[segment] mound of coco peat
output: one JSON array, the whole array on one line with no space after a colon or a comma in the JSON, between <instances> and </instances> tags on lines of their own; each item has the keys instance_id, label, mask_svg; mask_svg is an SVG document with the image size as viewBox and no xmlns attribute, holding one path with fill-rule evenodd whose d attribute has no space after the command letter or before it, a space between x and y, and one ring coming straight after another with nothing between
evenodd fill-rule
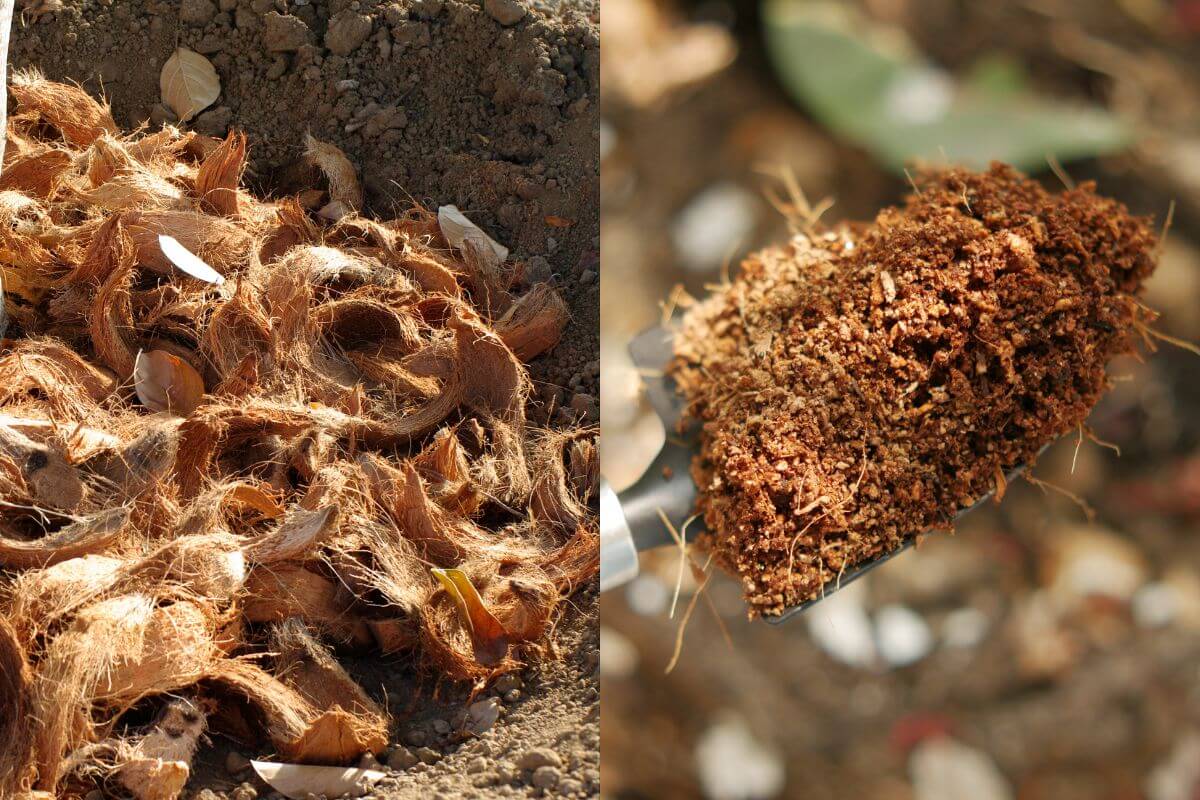
<instances>
[{"instance_id":1,"label":"mound of coco peat","mask_svg":"<svg viewBox=\"0 0 1200 800\"><path fill-rule=\"evenodd\" d=\"M28 74L15 76L0 190L0 247L8 336L0 347L0 796L79 796L98 786L140 798L174 798L188 778L192 755L205 730L220 731L286 763L346 764L387 745L390 717L338 664L329 649L390 654L433 678L481 683L543 653L562 598L598 571L597 532L589 505L598 481L594 431L537 431L526 421L527 361L554 346L566 321L566 306L549 285L523 286L521 265L452 207L377 222L357 215L363 197L354 169L338 149L310 139L308 155L325 175L319 188L269 203L239 188L247 141L236 133L221 141L171 128L121 135L106 108L81 91Z\"/></svg>"},{"instance_id":2,"label":"mound of coco peat","mask_svg":"<svg viewBox=\"0 0 1200 800\"><path fill-rule=\"evenodd\" d=\"M1043 445L1080 426L1106 386L1106 363L1132 347L1132 337L1152 316L1133 297L1153 267L1154 238L1145 220L1132 217L1121 204L1097 196L1090 185L1053 195L1011 169L997 164L984 174L951 170L925 175L904 207L881 211L873 224L795 238L747 259L738 278L686 314L671 368L695 418L702 421L702 448L693 468L708 534L704 539L719 563L741 577L751 615L773 614L819 595L825 585L858 564L894 550L921 531L951 527L957 513L991 491L1003 495L1006 472L1032 461Z\"/></svg>"}]
</instances>

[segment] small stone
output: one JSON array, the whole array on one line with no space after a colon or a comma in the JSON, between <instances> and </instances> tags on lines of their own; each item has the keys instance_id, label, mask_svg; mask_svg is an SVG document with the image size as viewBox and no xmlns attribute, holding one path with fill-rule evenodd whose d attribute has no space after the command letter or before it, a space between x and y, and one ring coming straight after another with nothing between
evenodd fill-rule
<instances>
[{"instance_id":1,"label":"small stone","mask_svg":"<svg viewBox=\"0 0 1200 800\"><path fill-rule=\"evenodd\" d=\"M493 726L500 716L500 705L496 697L491 697L471 704L468 708L468 720L467 724L468 730L476 735L481 735Z\"/></svg>"},{"instance_id":2,"label":"small stone","mask_svg":"<svg viewBox=\"0 0 1200 800\"><path fill-rule=\"evenodd\" d=\"M216 137L224 137L232 121L233 115L232 110L227 106L218 106L199 115L192 123L192 127L195 131Z\"/></svg>"},{"instance_id":3,"label":"small stone","mask_svg":"<svg viewBox=\"0 0 1200 800\"><path fill-rule=\"evenodd\" d=\"M179 16L181 21L194 26L203 27L212 21L217 12L217 6L210 0L182 0L179 7Z\"/></svg>"},{"instance_id":4,"label":"small stone","mask_svg":"<svg viewBox=\"0 0 1200 800\"><path fill-rule=\"evenodd\" d=\"M428 764L433 764L441 760L442 756L439 752L429 747L420 747L415 752L416 757L423 763Z\"/></svg>"},{"instance_id":5,"label":"small stone","mask_svg":"<svg viewBox=\"0 0 1200 800\"><path fill-rule=\"evenodd\" d=\"M467 771L470 774L476 774L484 772L488 766L488 760L482 756L476 756L468 762Z\"/></svg>"},{"instance_id":6,"label":"small stone","mask_svg":"<svg viewBox=\"0 0 1200 800\"><path fill-rule=\"evenodd\" d=\"M517 761L517 767L522 770L534 770L545 766L562 767L561 757L555 752L547 748L534 748L523 753Z\"/></svg>"},{"instance_id":7,"label":"small stone","mask_svg":"<svg viewBox=\"0 0 1200 800\"><path fill-rule=\"evenodd\" d=\"M506 27L514 25L526 16L527 10L518 0L484 0L484 9L496 22Z\"/></svg>"},{"instance_id":8,"label":"small stone","mask_svg":"<svg viewBox=\"0 0 1200 800\"><path fill-rule=\"evenodd\" d=\"M282 55L277 55L273 60L271 65L268 69L266 78L269 80L275 80L281 77L286 72L288 64L287 58Z\"/></svg>"},{"instance_id":9,"label":"small stone","mask_svg":"<svg viewBox=\"0 0 1200 800\"><path fill-rule=\"evenodd\" d=\"M560 773L558 768L551 766L538 767L532 774L531 779L531 784L535 787L544 789L553 787L557 785L560 779Z\"/></svg>"},{"instance_id":10,"label":"small stone","mask_svg":"<svg viewBox=\"0 0 1200 800\"><path fill-rule=\"evenodd\" d=\"M577 393L572 396L569 405L570 409L587 418L591 419L596 416L596 412L597 406L595 398L590 394L584 393Z\"/></svg>"},{"instance_id":11,"label":"small stone","mask_svg":"<svg viewBox=\"0 0 1200 800\"><path fill-rule=\"evenodd\" d=\"M358 766L360 769L371 770L380 770L381 765L374 755L370 753L365 753L360 759Z\"/></svg>"},{"instance_id":12,"label":"small stone","mask_svg":"<svg viewBox=\"0 0 1200 800\"><path fill-rule=\"evenodd\" d=\"M579 283L583 285L590 285L594 280L596 276L596 272L590 269L586 269L581 272L579 279Z\"/></svg>"},{"instance_id":13,"label":"small stone","mask_svg":"<svg viewBox=\"0 0 1200 800\"><path fill-rule=\"evenodd\" d=\"M336 91L340 94L359 88L359 81L352 79L344 79L336 83L335 86Z\"/></svg>"},{"instance_id":14,"label":"small stone","mask_svg":"<svg viewBox=\"0 0 1200 800\"><path fill-rule=\"evenodd\" d=\"M334 53L340 55L348 55L359 47L370 35L372 28L372 22L370 17L351 9L346 9L331 17L324 40L325 46Z\"/></svg>"},{"instance_id":15,"label":"small stone","mask_svg":"<svg viewBox=\"0 0 1200 800\"><path fill-rule=\"evenodd\" d=\"M517 777L512 765L505 762L501 762L495 766L495 774L497 783L504 784L510 783Z\"/></svg>"},{"instance_id":16,"label":"small stone","mask_svg":"<svg viewBox=\"0 0 1200 800\"><path fill-rule=\"evenodd\" d=\"M434 732L440 735L444 735L450 732L451 728L450 724L446 721L442 719L434 719L431 723L431 727L433 728Z\"/></svg>"},{"instance_id":17,"label":"small stone","mask_svg":"<svg viewBox=\"0 0 1200 800\"><path fill-rule=\"evenodd\" d=\"M560 780L558 784L558 793L563 796L569 797L571 796L583 794L583 785L579 780L569 778Z\"/></svg>"},{"instance_id":18,"label":"small stone","mask_svg":"<svg viewBox=\"0 0 1200 800\"><path fill-rule=\"evenodd\" d=\"M406 744L414 747L418 747L426 745L428 741L428 736L426 732L418 728L409 730L405 737Z\"/></svg>"},{"instance_id":19,"label":"small stone","mask_svg":"<svg viewBox=\"0 0 1200 800\"><path fill-rule=\"evenodd\" d=\"M104 792L98 789L89 791L84 797L84 800L104 800Z\"/></svg>"},{"instance_id":20,"label":"small stone","mask_svg":"<svg viewBox=\"0 0 1200 800\"><path fill-rule=\"evenodd\" d=\"M264 27L262 37L264 45L269 52L288 52L297 50L311 41L312 33L305 23L300 18L290 15L282 15L274 11L268 11L263 19Z\"/></svg>"},{"instance_id":21,"label":"small stone","mask_svg":"<svg viewBox=\"0 0 1200 800\"><path fill-rule=\"evenodd\" d=\"M521 693L519 689L512 689L504 693L503 698L506 703L513 703L519 700L521 696Z\"/></svg>"},{"instance_id":22,"label":"small stone","mask_svg":"<svg viewBox=\"0 0 1200 800\"><path fill-rule=\"evenodd\" d=\"M150 111L149 119L152 125L160 125L177 122L178 119L172 111L164 105L160 103L155 105Z\"/></svg>"},{"instance_id":23,"label":"small stone","mask_svg":"<svg viewBox=\"0 0 1200 800\"><path fill-rule=\"evenodd\" d=\"M506 673L498 678L494 685L495 690L502 694L514 689L519 689L523 687L523 683L521 677L515 673Z\"/></svg>"},{"instance_id":24,"label":"small stone","mask_svg":"<svg viewBox=\"0 0 1200 800\"><path fill-rule=\"evenodd\" d=\"M419 759L408 748L401 746L396 746L390 753L387 758L387 766L394 770L400 771L409 769L419 763Z\"/></svg>"},{"instance_id":25,"label":"small stone","mask_svg":"<svg viewBox=\"0 0 1200 800\"><path fill-rule=\"evenodd\" d=\"M228 773L235 775L240 773L251 767L250 760L241 754L235 751L230 751L226 758L225 766Z\"/></svg>"},{"instance_id":26,"label":"small stone","mask_svg":"<svg viewBox=\"0 0 1200 800\"><path fill-rule=\"evenodd\" d=\"M230 800L256 800L258 796L258 791L251 783L243 783L230 793Z\"/></svg>"},{"instance_id":27,"label":"small stone","mask_svg":"<svg viewBox=\"0 0 1200 800\"><path fill-rule=\"evenodd\" d=\"M530 284L547 282L552 278L553 270L548 260L542 256L533 256L526 261L526 275Z\"/></svg>"}]
</instances>

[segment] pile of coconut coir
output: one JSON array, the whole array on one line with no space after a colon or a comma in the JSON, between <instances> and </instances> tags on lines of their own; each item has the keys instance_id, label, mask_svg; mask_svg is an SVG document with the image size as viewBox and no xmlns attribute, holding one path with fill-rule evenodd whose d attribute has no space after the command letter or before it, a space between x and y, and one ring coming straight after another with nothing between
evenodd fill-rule
<instances>
[{"instance_id":1,"label":"pile of coconut coir","mask_svg":"<svg viewBox=\"0 0 1200 800\"><path fill-rule=\"evenodd\" d=\"M690 310L684 319L671 370L702 428L702 446L693 468L708 534L702 539L721 565L741 576L751 616L771 615L819 595L825 585L860 563L881 556L923 531L951 527L956 514L992 490L1002 495L1007 471L1031 461L1045 444L1081 425L1107 384L1105 368L1109 359L1132 348L1131 336L1149 315L1133 297L1153 267L1154 236L1145 219L1133 217L1122 204L1097 196L1090 184L1054 195L1009 167L996 164L985 174L953 169L925 174L903 207L883 210L873 223L793 240L749 257L736 280Z\"/></svg>"},{"instance_id":2,"label":"pile of coconut coir","mask_svg":"<svg viewBox=\"0 0 1200 800\"><path fill-rule=\"evenodd\" d=\"M555 346L568 310L552 285L527 281L521 264L452 207L377 220L363 215L360 177L340 149L309 137L306 156L326 177L293 197L261 198L243 189L247 138L235 131L222 141L177 128L120 132L107 107L77 88L20 72L13 77L0 190L0 262L7 338L0 342L0 797L39 800L90 794L171 800L182 793L206 730L233 738L246 750L290 763L340 766L385 749L395 720L334 658L334 653L374 655L438 683L461 680L477 687L553 651L552 632L566 598L598 572L598 530L590 504L599 488L594 429L542 430L527 415L531 384L525 363Z\"/></svg>"}]
</instances>

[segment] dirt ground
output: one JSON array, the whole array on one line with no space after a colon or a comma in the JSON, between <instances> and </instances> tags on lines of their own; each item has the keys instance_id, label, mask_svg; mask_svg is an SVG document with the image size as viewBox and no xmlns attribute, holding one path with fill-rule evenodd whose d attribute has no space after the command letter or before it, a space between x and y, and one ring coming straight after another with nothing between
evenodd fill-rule
<instances>
[{"instance_id":1,"label":"dirt ground","mask_svg":"<svg viewBox=\"0 0 1200 800\"><path fill-rule=\"evenodd\" d=\"M217 136L234 126L250 135L252 184L283 194L297 178L304 132L341 146L358 168L371 209L454 203L505 245L534 277L555 278L574 315L563 340L550 355L531 364L542 421L554 423L553 409L573 409L598 422L599 80L599 4L493 1L482 4L451 0L321 1L220 0L148 1L66 0L57 12L38 2L20 2L9 56L14 68L37 67L51 78L72 80L111 102L119 126L176 122L160 101L158 72L178 44L207 55L221 76L222 92L216 103L188 126ZM591 796L599 793L599 726L597 596L593 587L578 591L554 638L559 656L473 698L458 686L417 684L403 663L351 662L357 677L392 709L397 721L396 749L378 755L383 762L423 762L395 771L377 787L376 797ZM197 797L228 796L243 800L272 793L229 757L230 743L217 739L205 752L190 791ZM462 720L467 703L492 695L501 699L501 719L483 736L459 742L450 731ZM549 765L556 777L532 786L530 766Z\"/></svg>"},{"instance_id":2,"label":"dirt ground","mask_svg":"<svg viewBox=\"0 0 1200 800\"><path fill-rule=\"evenodd\" d=\"M676 550L642 558L642 578L602 598L604 791L612 798L874 798L908 800L959 797L1035 800L1186 800L1200 784L1200 704L1195 682L1200 646L1200 561L1196 538L1200 384L1194 354L1168 347L1151 356L1113 364L1114 388L1090 418L1097 437L1120 445L1122 455L1070 436L1043 455L1034 474L1081 496L1096 512L1090 521L1070 499L1022 483L1013 485L1003 503L974 511L952 536L938 534L781 628L747 621L737 582L717 575L688 625L678 666L666 676L682 614L697 587L686 569L675 619L668 618L680 565ZM605 72L603 175L603 470L616 485L635 479L662 440L638 403L637 377L622 354L630 336L660 319L660 302L679 281L697 294L720 277L721 263L788 236L783 220L764 198L762 166L787 165L813 202L832 197L825 221L869 219L908 190L907 182L821 128L785 96L765 63L752 3L673 4L667 23L729 23L738 58L647 103L621 93ZM1170 18L1153 25L1130 17L1130 8L1182 15L1193 3L951 3L940 0L859 3L873 19L908 29L933 61L958 70L993 49L1011 54L1030 68L1033 83L1053 96L1082 97L1151 122L1134 148L1121 156L1066 165L1074 179L1097 178L1101 190L1160 223L1173 199L1176 218L1144 300L1163 313L1158 329L1194 341L1200 337L1200 217L1194 165L1200 105L1183 95L1195 84L1195 29ZM1000 778L969 792L947 772L930 776L917 754L942 737L961 743L974 754L954 765ZM645 2L612 2L605 27L627 12L646 23ZM679 24L652 45L665 54L695 32ZM1062 185L1048 170L1038 177L1056 191ZM626 36L625 62L642 43Z\"/></svg>"}]
</instances>

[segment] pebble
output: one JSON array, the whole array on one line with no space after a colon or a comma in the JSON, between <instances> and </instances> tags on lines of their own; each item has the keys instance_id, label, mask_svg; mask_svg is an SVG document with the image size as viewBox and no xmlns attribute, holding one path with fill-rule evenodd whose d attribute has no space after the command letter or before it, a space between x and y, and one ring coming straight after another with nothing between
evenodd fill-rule
<instances>
[{"instance_id":1,"label":"pebble","mask_svg":"<svg viewBox=\"0 0 1200 800\"><path fill-rule=\"evenodd\" d=\"M506 27L514 25L525 17L527 13L526 7L516 0L484 0L484 8L495 21Z\"/></svg>"},{"instance_id":2,"label":"pebble","mask_svg":"<svg viewBox=\"0 0 1200 800\"><path fill-rule=\"evenodd\" d=\"M569 405L571 409L583 415L590 420L597 416L596 412L597 408L596 400L591 394L583 393L577 393L572 396Z\"/></svg>"},{"instance_id":3,"label":"pebble","mask_svg":"<svg viewBox=\"0 0 1200 800\"><path fill-rule=\"evenodd\" d=\"M517 689L513 689L503 694L504 701L508 703L516 703L521 697L521 692Z\"/></svg>"},{"instance_id":4,"label":"pebble","mask_svg":"<svg viewBox=\"0 0 1200 800\"><path fill-rule=\"evenodd\" d=\"M230 800L256 800L258 796L258 791L254 786L249 783L243 783L230 793Z\"/></svg>"},{"instance_id":5,"label":"pebble","mask_svg":"<svg viewBox=\"0 0 1200 800\"><path fill-rule=\"evenodd\" d=\"M204 112L197 117L192 124L192 128L198 132L217 137L224 137L233 119L233 111L227 106L222 105Z\"/></svg>"},{"instance_id":6,"label":"pebble","mask_svg":"<svg viewBox=\"0 0 1200 800\"><path fill-rule=\"evenodd\" d=\"M288 64L286 57L280 55L275 57L271 65L268 69L266 76L268 80L276 80L282 76L286 71Z\"/></svg>"},{"instance_id":7,"label":"pebble","mask_svg":"<svg viewBox=\"0 0 1200 800\"><path fill-rule=\"evenodd\" d=\"M380 762L376 758L372 753L365 753L360 759L358 766L360 769L373 770L379 770L381 766Z\"/></svg>"},{"instance_id":8,"label":"pebble","mask_svg":"<svg viewBox=\"0 0 1200 800\"><path fill-rule=\"evenodd\" d=\"M774 797L783 789L786 773L781 755L768 743L757 738L742 718L731 713L719 718L704 731L695 748L694 761L705 796L712 798L760 798Z\"/></svg>"},{"instance_id":9,"label":"pebble","mask_svg":"<svg viewBox=\"0 0 1200 800\"><path fill-rule=\"evenodd\" d=\"M558 793L563 796L573 796L583 794L583 785L579 780L568 778L559 781L558 786Z\"/></svg>"},{"instance_id":10,"label":"pebble","mask_svg":"<svg viewBox=\"0 0 1200 800\"><path fill-rule=\"evenodd\" d=\"M433 764L441 760L442 756L439 752L429 747L420 747L415 752L416 757L423 763L428 764Z\"/></svg>"},{"instance_id":11,"label":"pebble","mask_svg":"<svg viewBox=\"0 0 1200 800\"><path fill-rule=\"evenodd\" d=\"M344 79L337 82L334 87L339 94L358 88L360 84L358 80L350 79Z\"/></svg>"},{"instance_id":12,"label":"pebble","mask_svg":"<svg viewBox=\"0 0 1200 800\"><path fill-rule=\"evenodd\" d=\"M227 772L236 775L251 767L250 760L236 751L230 751L226 758L225 765Z\"/></svg>"},{"instance_id":13,"label":"pebble","mask_svg":"<svg viewBox=\"0 0 1200 800\"><path fill-rule=\"evenodd\" d=\"M387 766L394 770L400 771L409 769L419 763L419 759L407 748L402 746L396 746L389 754L387 758Z\"/></svg>"},{"instance_id":14,"label":"pebble","mask_svg":"<svg viewBox=\"0 0 1200 800\"><path fill-rule=\"evenodd\" d=\"M418 747L426 745L428 741L428 736L426 732L418 728L414 728L405 734L405 742L411 746Z\"/></svg>"},{"instance_id":15,"label":"pebble","mask_svg":"<svg viewBox=\"0 0 1200 800\"><path fill-rule=\"evenodd\" d=\"M514 689L519 689L523 687L523 683L521 677L515 673L506 673L497 679L494 685L494 689L498 692L502 694Z\"/></svg>"},{"instance_id":16,"label":"pebble","mask_svg":"<svg viewBox=\"0 0 1200 800\"><path fill-rule=\"evenodd\" d=\"M596 276L596 272L590 269L584 269L579 276L579 284L588 285L592 283Z\"/></svg>"},{"instance_id":17,"label":"pebble","mask_svg":"<svg viewBox=\"0 0 1200 800\"><path fill-rule=\"evenodd\" d=\"M864 582L858 581L847 586L823 600L816 609L816 613L804 615L809 634L815 643L834 659L850 666L867 667L876 663L877 651L870 619L863 604Z\"/></svg>"},{"instance_id":18,"label":"pebble","mask_svg":"<svg viewBox=\"0 0 1200 800\"><path fill-rule=\"evenodd\" d=\"M551 281L553 270L549 261L542 256L533 256L526 261L526 275L530 283L539 283Z\"/></svg>"},{"instance_id":19,"label":"pebble","mask_svg":"<svg viewBox=\"0 0 1200 800\"><path fill-rule=\"evenodd\" d=\"M468 708L468 729L476 735L481 735L493 726L500 716L500 705L496 697L491 697L471 704Z\"/></svg>"},{"instance_id":20,"label":"pebble","mask_svg":"<svg viewBox=\"0 0 1200 800\"><path fill-rule=\"evenodd\" d=\"M476 756L467 763L467 772L470 774L478 774L484 772L488 766L488 762L486 758L482 756Z\"/></svg>"},{"instance_id":21,"label":"pebble","mask_svg":"<svg viewBox=\"0 0 1200 800\"><path fill-rule=\"evenodd\" d=\"M557 785L560 779L560 772L558 768L551 766L538 767L532 774L531 779L531 784L535 787L544 789L553 787Z\"/></svg>"},{"instance_id":22,"label":"pebble","mask_svg":"<svg viewBox=\"0 0 1200 800\"><path fill-rule=\"evenodd\" d=\"M712 185L693 198L678 214L671 227L671 236L674 247L685 267L696 272L708 272L720 267L723 261L733 255L732 251L749 237L756 223L757 199L751 192L734 183L726 182Z\"/></svg>"},{"instance_id":23,"label":"pebble","mask_svg":"<svg viewBox=\"0 0 1200 800\"><path fill-rule=\"evenodd\" d=\"M545 766L562 767L562 759L556 752L547 748L534 748L523 753L517 761L517 767L522 770L534 770Z\"/></svg>"},{"instance_id":24,"label":"pebble","mask_svg":"<svg viewBox=\"0 0 1200 800\"><path fill-rule=\"evenodd\" d=\"M445 720L441 719L434 719L431 723L431 727L437 734L442 735L448 734L450 732L451 728L450 724Z\"/></svg>"},{"instance_id":25,"label":"pebble","mask_svg":"<svg viewBox=\"0 0 1200 800\"><path fill-rule=\"evenodd\" d=\"M906 606L898 605L888 605L878 610L875 618L876 632L876 644L880 656L889 666L902 667L915 663L925 657L934 647L934 638L930 628L922 616Z\"/></svg>"},{"instance_id":26,"label":"pebble","mask_svg":"<svg viewBox=\"0 0 1200 800\"><path fill-rule=\"evenodd\" d=\"M936 737L920 742L909 757L909 769L915 800L956 800L961 797L976 800L1013 800L1013 791L991 756L948 737Z\"/></svg>"},{"instance_id":27,"label":"pebble","mask_svg":"<svg viewBox=\"0 0 1200 800\"><path fill-rule=\"evenodd\" d=\"M636 671L639 660L638 650L631 640L615 629L601 625L600 630L600 668L602 676L610 678L621 679L631 677Z\"/></svg>"}]
</instances>

